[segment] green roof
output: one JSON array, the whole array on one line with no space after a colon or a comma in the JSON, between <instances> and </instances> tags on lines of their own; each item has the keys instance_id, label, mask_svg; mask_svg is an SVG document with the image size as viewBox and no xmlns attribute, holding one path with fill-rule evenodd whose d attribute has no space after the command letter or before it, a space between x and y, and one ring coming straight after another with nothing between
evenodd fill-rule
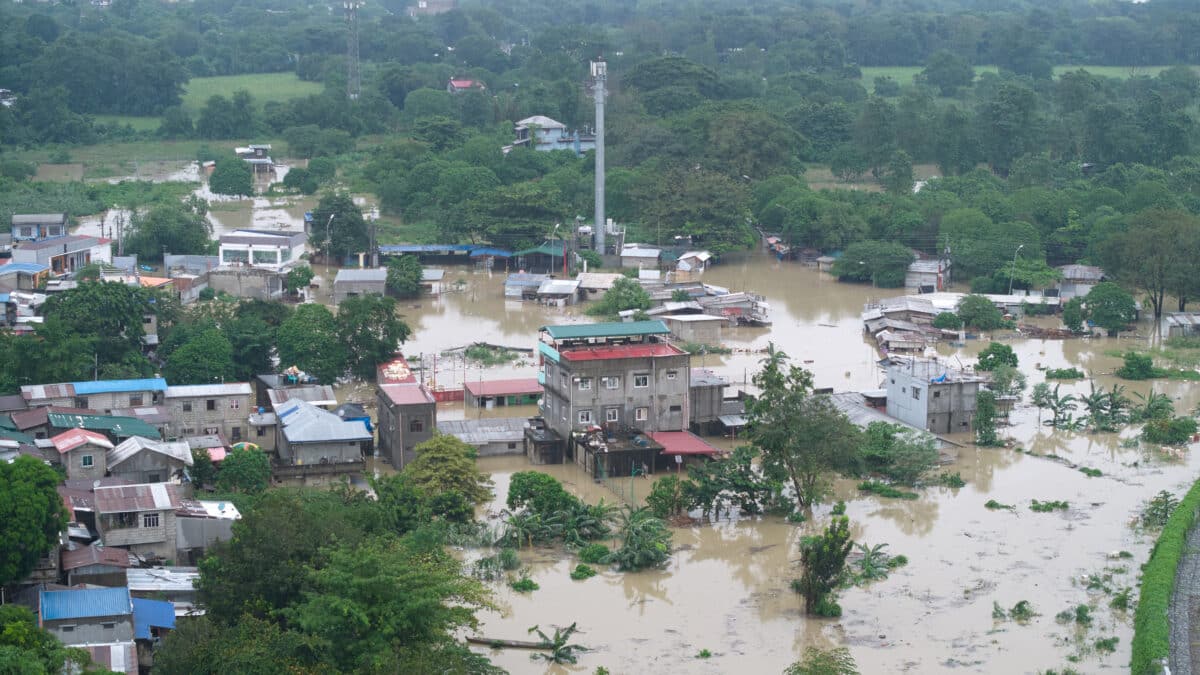
<instances>
[{"instance_id":1,"label":"green roof","mask_svg":"<svg viewBox=\"0 0 1200 675\"><path fill-rule=\"evenodd\" d=\"M547 242L535 248L532 248L516 252L514 255L521 256L539 254L555 257L563 257L563 246L562 242Z\"/></svg>"},{"instance_id":2,"label":"green roof","mask_svg":"<svg viewBox=\"0 0 1200 675\"><path fill-rule=\"evenodd\" d=\"M35 443L35 439L28 435L14 429L4 428L0 428L0 440L10 440L25 444L32 445Z\"/></svg>"},{"instance_id":3,"label":"green roof","mask_svg":"<svg viewBox=\"0 0 1200 675\"><path fill-rule=\"evenodd\" d=\"M123 438L134 436L142 436L156 441L161 438L159 431L151 425L141 420L131 417L71 414L53 412L48 414L49 423L51 427L62 429L79 428L103 432L110 432L115 436Z\"/></svg>"},{"instance_id":4,"label":"green roof","mask_svg":"<svg viewBox=\"0 0 1200 675\"><path fill-rule=\"evenodd\" d=\"M662 320L648 320L631 322L609 322L603 323L545 326L540 329L546 331L554 340L567 339L638 336L669 334L669 330Z\"/></svg>"}]
</instances>

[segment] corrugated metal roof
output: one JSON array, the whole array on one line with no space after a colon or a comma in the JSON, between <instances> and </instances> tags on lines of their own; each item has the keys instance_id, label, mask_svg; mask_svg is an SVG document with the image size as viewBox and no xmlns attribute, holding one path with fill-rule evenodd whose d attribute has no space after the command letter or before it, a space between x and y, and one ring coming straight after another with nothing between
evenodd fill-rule
<instances>
[{"instance_id":1,"label":"corrugated metal roof","mask_svg":"<svg viewBox=\"0 0 1200 675\"><path fill-rule=\"evenodd\" d=\"M149 483L143 484L95 488L94 493L95 509L101 513L111 513L171 510L178 508L180 501L175 485L166 483Z\"/></svg>"},{"instance_id":2,"label":"corrugated metal roof","mask_svg":"<svg viewBox=\"0 0 1200 675\"><path fill-rule=\"evenodd\" d=\"M623 359L674 356L686 354L683 350L677 348L672 345L663 343L650 344L616 345L615 346L582 348L565 350L561 353L563 359L576 362L583 361Z\"/></svg>"},{"instance_id":3,"label":"corrugated metal roof","mask_svg":"<svg viewBox=\"0 0 1200 675\"><path fill-rule=\"evenodd\" d=\"M146 378L144 379L104 380L77 382L71 383L76 395L86 395L106 393L114 393L148 391L164 392L168 387L164 378Z\"/></svg>"},{"instance_id":4,"label":"corrugated metal roof","mask_svg":"<svg viewBox=\"0 0 1200 675\"><path fill-rule=\"evenodd\" d=\"M499 257L508 258L513 256L513 252L507 250L495 248L476 248L469 253L470 257Z\"/></svg>"},{"instance_id":5,"label":"corrugated metal roof","mask_svg":"<svg viewBox=\"0 0 1200 675\"><path fill-rule=\"evenodd\" d=\"M115 437L125 438L133 436L143 436L148 438L157 439L161 438L161 433L156 428L144 421L133 417L94 415L51 412L48 415L49 424L53 427L66 429L77 428L112 433Z\"/></svg>"},{"instance_id":6,"label":"corrugated metal roof","mask_svg":"<svg viewBox=\"0 0 1200 675\"><path fill-rule=\"evenodd\" d=\"M578 279L547 279L540 284L538 290L538 295L570 295L578 290L580 283Z\"/></svg>"},{"instance_id":7,"label":"corrugated metal roof","mask_svg":"<svg viewBox=\"0 0 1200 675\"><path fill-rule=\"evenodd\" d=\"M581 288L588 290L609 290L617 280L623 277L623 275L614 273L601 273L585 272L577 275Z\"/></svg>"},{"instance_id":8,"label":"corrugated metal roof","mask_svg":"<svg viewBox=\"0 0 1200 675\"><path fill-rule=\"evenodd\" d=\"M48 224L64 224L67 220L67 213L44 213L42 214L14 214L11 219L11 225L17 225Z\"/></svg>"},{"instance_id":9,"label":"corrugated metal roof","mask_svg":"<svg viewBox=\"0 0 1200 675\"><path fill-rule=\"evenodd\" d=\"M36 250L62 248L69 251L75 251L90 248L99 244L100 240L95 237L83 235L65 235L26 243L21 246L21 250Z\"/></svg>"},{"instance_id":10,"label":"corrugated metal roof","mask_svg":"<svg viewBox=\"0 0 1200 675\"><path fill-rule=\"evenodd\" d=\"M372 268L362 269L348 268L339 270L335 278L335 283L370 282L385 283L387 276L387 268Z\"/></svg>"},{"instance_id":11,"label":"corrugated metal roof","mask_svg":"<svg viewBox=\"0 0 1200 675\"><path fill-rule=\"evenodd\" d=\"M93 565L100 565L125 568L130 567L129 552L125 549L90 545L67 551L63 551L61 557L61 565L64 570L72 570Z\"/></svg>"},{"instance_id":12,"label":"corrugated metal roof","mask_svg":"<svg viewBox=\"0 0 1200 675\"><path fill-rule=\"evenodd\" d=\"M556 340L567 339L579 339L593 337L626 337L669 334L669 329L662 321L656 320L648 321L624 322L610 322L587 324L550 325L540 328L547 333L550 337Z\"/></svg>"},{"instance_id":13,"label":"corrugated metal roof","mask_svg":"<svg viewBox=\"0 0 1200 675\"><path fill-rule=\"evenodd\" d=\"M285 438L291 443L350 442L371 440L373 437L362 420L344 420L336 415L304 401L293 399L284 402L276 406L276 412Z\"/></svg>"},{"instance_id":14,"label":"corrugated metal roof","mask_svg":"<svg viewBox=\"0 0 1200 675\"><path fill-rule=\"evenodd\" d=\"M541 393L543 388L536 378L515 378L509 379L475 382L469 381L464 383L465 390L474 396L494 396L532 394Z\"/></svg>"},{"instance_id":15,"label":"corrugated metal roof","mask_svg":"<svg viewBox=\"0 0 1200 675\"><path fill-rule=\"evenodd\" d=\"M393 405L417 405L437 402L423 385L413 383L391 384L380 385L379 389L390 400Z\"/></svg>"},{"instance_id":16,"label":"corrugated metal roof","mask_svg":"<svg viewBox=\"0 0 1200 675\"><path fill-rule=\"evenodd\" d=\"M422 281L427 282L441 281L445 275L445 269L429 268L422 268Z\"/></svg>"},{"instance_id":17,"label":"corrugated metal roof","mask_svg":"<svg viewBox=\"0 0 1200 675\"><path fill-rule=\"evenodd\" d=\"M40 616L45 621L129 615L133 610L129 589L125 587L54 591L40 591L39 596Z\"/></svg>"},{"instance_id":18,"label":"corrugated metal roof","mask_svg":"<svg viewBox=\"0 0 1200 675\"><path fill-rule=\"evenodd\" d=\"M252 392L250 383L229 383L224 384L187 385L183 386L168 386L165 392L165 398L202 397L235 396L249 396Z\"/></svg>"},{"instance_id":19,"label":"corrugated metal roof","mask_svg":"<svg viewBox=\"0 0 1200 675\"><path fill-rule=\"evenodd\" d=\"M71 429L55 436L50 439L56 449L61 455L86 444L90 444L111 450L114 445L104 435L85 429Z\"/></svg>"},{"instance_id":20,"label":"corrugated metal roof","mask_svg":"<svg viewBox=\"0 0 1200 675\"><path fill-rule=\"evenodd\" d=\"M719 449L711 445L691 432L683 431L675 432L649 432L648 436L663 447L661 454L668 455L711 456L721 453Z\"/></svg>"},{"instance_id":21,"label":"corrugated metal roof","mask_svg":"<svg viewBox=\"0 0 1200 675\"><path fill-rule=\"evenodd\" d=\"M0 276L19 273L32 274L37 274L48 271L49 267L45 265L34 263L12 262L0 266Z\"/></svg>"},{"instance_id":22,"label":"corrugated metal roof","mask_svg":"<svg viewBox=\"0 0 1200 675\"><path fill-rule=\"evenodd\" d=\"M620 257L647 258L651 258L656 259L661 256L662 252L660 249L652 248L646 248L635 246L628 246L622 249Z\"/></svg>"},{"instance_id":23,"label":"corrugated metal roof","mask_svg":"<svg viewBox=\"0 0 1200 675\"><path fill-rule=\"evenodd\" d=\"M535 288L540 286L543 281L547 280L550 276L543 274L517 273L512 273L507 276L505 283L505 287L526 287Z\"/></svg>"},{"instance_id":24,"label":"corrugated metal roof","mask_svg":"<svg viewBox=\"0 0 1200 675\"><path fill-rule=\"evenodd\" d=\"M331 385L302 385L283 388L273 388L269 390L268 397L274 407L290 400L301 400L320 406L333 405L337 404L336 396Z\"/></svg>"},{"instance_id":25,"label":"corrugated metal roof","mask_svg":"<svg viewBox=\"0 0 1200 675\"><path fill-rule=\"evenodd\" d=\"M189 445L185 442L162 442L138 436L133 436L120 443L107 454L106 460L109 470L143 451L150 451L184 463L188 466L193 466L193 459Z\"/></svg>"},{"instance_id":26,"label":"corrugated metal roof","mask_svg":"<svg viewBox=\"0 0 1200 675\"><path fill-rule=\"evenodd\" d=\"M518 442L523 439L525 426L528 421L524 418L490 418L488 419L439 421L437 425L438 432L454 436L460 440L471 445L480 446L492 443L505 443Z\"/></svg>"},{"instance_id":27,"label":"corrugated metal roof","mask_svg":"<svg viewBox=\"0 0 1200 675\"><path fill-rule=\"evenodd\" d=\"M199 578L198 568L192 567L156 567L154 568L138 568L132 569L127 572L128 587L132 593L167 592L186 592L195 590L195 584Z\"/></svg>"},{"instance_id":28,"label":"corrugated metal roof","mask_svg":"<svg viewBox=\"0 0 1200 675\"><path fill-rule=\"evenodd\" d=\"M158 628L173 629L175 625L175 611L173 602L136 598L132 598L134 626L134 635L136 639L151 639L151 627Z\"/></svg>"}]
</instances>

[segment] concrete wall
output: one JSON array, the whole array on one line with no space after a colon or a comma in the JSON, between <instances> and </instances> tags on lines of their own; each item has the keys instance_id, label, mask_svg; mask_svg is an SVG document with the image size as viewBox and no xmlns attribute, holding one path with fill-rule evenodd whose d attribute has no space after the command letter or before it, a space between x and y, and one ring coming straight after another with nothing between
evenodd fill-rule
<instances>
[{"instance_id":1,"label":"concrete wall","mask_svg":"<svg viewBox=\"0 0 1200 675\"><path fill-rule=\"evenodd\" d=\"M482 445L476 446L478 456L483 457L490 456L513 455L525 455L526 449L523 437L515 437L502 441L495 441Z\"/></svg>"},{"instance_id":2,"label":"concrete wall","mask_svg":"<svg viewBox=\"0 0 1200 675\"><path fill-rule=\"evenodd\" d=\"M356 295L376 294L383 295L386 290L386 282L362 281L342 281L334 283L333 296L333 302L339 304L349 297Z\"/></svg>"},{"instance_id":3,"label":"concrete wall","mask_svg":"<svg viewBox=\"0 0 1200 675\"><path fill-rule=\"evenodd\" d=\"M223 291L237 297L267 300L275 299L282 295L285 275L281 273L259 268L234 268L213 270L209 274L209 285L216 293Z\"/></svg>"},{"instance_id":4,"label":"concrete wall","mask_svg":"<svg viewBox=\"0 0 1200 675\"><path fill-rule=\"evenodd\" d=\"M975 398L980 386L978 382L949 381L941 384L930 383L920 370L915 376L902 368L892 368L887 375L887 414L918 428L940 434L966 432L971 431L975 406Z\"/></svg>"},{"instance_id":5,"label":"concrete wall","mask_svg":"<svg viewBox=\"0 0 1200 675\"><path fill-rule=\"evenodd\" d=\"M666 318L665 322L671 331L672 335L681 341L701 344L714 345L721 343L722 328L727 322L723 320L699 321L682 321Z\"/></svg>"},{"instance_id":6,"label":"concrete wall","mask_svg":"<svg viewBox=\"0 0 1200 675\"><path fill-rule=\"evenodd\" d=\"M245 440L250 432L247 420L252 411L250 394L233 396L211 396L170 398L166 400L166 405L173 419L172 430L175 436L203 435L211 432L206 430L217 429L230 444ZM213 402L213 410L208 409L209 401Z\"/></svg>"},{"instance_id":7,"label":"concrete wall","mask_svg":"<svg viewBox=\"0 0 1200 675\"><path fill-rule=\"evenodd\" d=\"M361 442L339 442L288 444L285 439L280 447L280 456L289 463L294 464L313 465L320 464L322 457L330 464L362 461L363 448Z\"/></svg>"},{"instance_id":8,"label":"concrete wall","mask_svg":"<svg viewBox=\"0 0 1200 675\"><path fill-rule=\"evenodd\" d=\"M113 517L117 514L105 514L100 516L101 539L106 546L115 546L124 548L141 555L155 555L172 561L176 553L176 515L172 509L140 512L135 512L137 527L117 527L113 522ZM159 513L159 525L155 527L144 527L144 516L151 513Z\"/></svg>"},{"instance_id":9,"label":"concrete wall","mask_svg":"<svg viewBox=\"0 0 1200 675\"><path fill-rule=\"evenodd\" d=\"M95 410L102 414L109 414L112 409L160 405L162 393L146 390L138 392L98 393L85 396L63 397L52 399L30 401L30 407L48 406L80 407Z\"/></svg>"},{"instance_id":10,"label":"concrete wall","mask_svg":"<svg viewBox=\"0 0 1200 675\"><path fill-rule=\"evenodd\" d=\"M658 358L618 359L572 363L564 360L557 364L547 358L546 365L544 415L549 426L565 437L570 431L583 429L591 424L603 426L611 423L647 431L674 431L686 429L690 374L690 354ZM601 378L619 377L615 388L607 386ZM591 411L591 422L580 422L580 411ZM583 389L578 378L590 378L590 388ZM644 375L646 386L638 387L635 379ZM645 419L638 420L638 409L644 409ZM616 420L609 420L609 411L615 411Z\"/></svg>"},{"instance_id":11,"label":"concrete wall","mask_svg":"<svg viewBox=\"0 0 1200 675\"><path fill-rule=\"evenodd\" d=\"M378 433L380 454L395 468L400 468L416 458L415 446L432 438L436 430L436 403L400 406L391 404L381 392L377 397ZM412 424L414 420L420 420L420 431L413 431Z\"/></svg>"},{"instance_id":12,"label":"concrete wall","mask_svg":"<svg viewBox=\"0 0 1200 675\"><path fill-rule=\"evenodd\" d=\"M43 622L43 627L66 645L75 645L133 641L134 637L132 615L108 617L93 617L48 621ZM104 628L105 624L111 624L112 628Z\"/></svg>"},{"instance_id":13,"label":"concrete wall","mask_svg":"<svg viewBox=\"0 0 1200 675\"><path fill-rule=\"evenodd\" d=\"M142 450L114 467L110 468L110 474L115 477L119 477L128 479L135 483L167 482L177 472L182 470L186 465L181 461L151 450Z\"/></svg>"},{"instance_id":14,"label":"concrete wall","mask_svg":"<svg viewBox=\"0 0 1200 675\"><path fill-rule=\"evenodd\" d=\"M725 384L699 387L695 386L689 387L689 415L691 424L703 424L716 421L721 414Z\"/></svg>"},{"instance_id":15,"label":"concrete wall","mask_svg":"<svg viewBox=\"0 0 1200 675\"><path fill-rule=\"evenodd\" d=\"M107 449L89 444L85 444L68 452L60 457L66 470L67 478L72 480L79 479L94 480L104 477L107 470L106 459ZM92 467L83 466L83 459L89 455L92 459Z\"/></svg>"}]
</instances>

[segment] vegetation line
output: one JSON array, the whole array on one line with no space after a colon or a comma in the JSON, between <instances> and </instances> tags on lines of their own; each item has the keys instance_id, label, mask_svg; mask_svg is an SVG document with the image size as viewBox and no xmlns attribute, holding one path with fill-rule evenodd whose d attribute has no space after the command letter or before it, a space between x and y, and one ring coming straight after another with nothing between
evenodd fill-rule
<instances>
[{"instance_id":1,"label":"vegetation line","mask_svg":"<svg viewBox=\"0 0 1200 675\"><path fill-rule=\"evenodd\" d=\"M1139 600L1135 614L1130 672L1134 675L1152 675L1163 671L1161 665L1170 654L1170 627L1168 609L1175 585L1176 571L1182 556L1187 535L1195 523L1197 510L1200 506L1200 481L1193 485L1165 525L1143 570Z\"/></svg>"}]
</instances>

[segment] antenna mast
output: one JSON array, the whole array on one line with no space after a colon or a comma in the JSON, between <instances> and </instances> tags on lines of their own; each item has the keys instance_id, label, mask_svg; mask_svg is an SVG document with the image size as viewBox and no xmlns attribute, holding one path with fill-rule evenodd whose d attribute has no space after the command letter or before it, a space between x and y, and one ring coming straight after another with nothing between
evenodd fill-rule
<instances>
[{"instance_id":1,"label":"antenna mast","mask_svg":"<svg viewBox=\"0 0 1200 675\"><path fill-rule=\"evenodd\" d=\"M595 102L595 195L594 226L595 247L602 256L606 253L605 241L606 229L605 201L604 115L607 73L607 63L602 59L590 62L590 70L593 83L592 89Z\"/></svg>"},{"instance_id":2,"label":"antenna mast","mask_svg":"<svg viewBox=\"0 0 1200 675\"><path fill-rule=\"evenodd\" d=\"M348 70L347 89L348 98L353 101L359 98L361 91L359 64L359 34L357 12L363 3L359 0L343 0L343 4L349 29L347 51L347 66Z\"/></svg>"}]
</instances>

